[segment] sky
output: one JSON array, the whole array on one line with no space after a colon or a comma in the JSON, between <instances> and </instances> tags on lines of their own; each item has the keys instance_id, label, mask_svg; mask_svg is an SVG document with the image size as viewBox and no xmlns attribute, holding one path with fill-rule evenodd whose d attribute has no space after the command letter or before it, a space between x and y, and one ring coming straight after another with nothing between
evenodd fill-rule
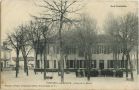
<instances>
[{"instance_id":1,"label":"sky","mask_svg":"<svg viewBox=\"0 0 139 90\"><path fill-rule=\"evenodd\" d=\"M18 25L26 23L31 20L34 19L29 15L38 15L42 10L43 12L42 8L37 7L34 3L34 1L42 1L40 0L2 0L1 10L2 8L1 14L2 19L1 23L2 29L1 35L2 41L6 40L7 34L8 33L13 32ZM137 0L128 1L126 0L121 0L123 1L117 0L84 0L85 7L83 8L81 12L86 13L90 16L96 19L98 24L99 30L102 34L103 32L103 25L106 18L109 14L113 14L114 16L118 16L123 15L129 12L137 12L138 8L138 5ZM117 7L119 6L125 6L123 7Z\"/></svg>"}]
</instances>

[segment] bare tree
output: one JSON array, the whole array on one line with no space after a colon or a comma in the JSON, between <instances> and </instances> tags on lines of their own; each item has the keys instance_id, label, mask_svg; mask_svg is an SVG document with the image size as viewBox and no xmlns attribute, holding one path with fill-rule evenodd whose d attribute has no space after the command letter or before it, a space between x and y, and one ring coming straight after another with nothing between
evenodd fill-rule
<instances>
[{"instance_id":1,"label":"bare tree","mask_svg":"<svg viewBox=\"0 0 139 90\"><path fill-rule=\"evenodd\" d=\"M22 46L21 41L22 41L22 37L20 31L20 27L16 28L16 31L15 31L11 34L8 35L8 41L10 45L11 45L14 50L15 48L16 54L16 68L15 66L16 73L16 77L18 77L19 69L19 54Z\"/></svg>"},{"instance_id":2,"label":"bare tree","mask_svg":"<svg viewBox=\"0 0 139 90\"><path fill-rule=\"evenodd\" d=\"M132 62L130 58L130 52L136 45L137 47L138 32L138 18L137 14L133 13L128 13L128 14L120 18L120 23L119 21L120 25L119 35L123 42L123 46L125 47L124 52L126 56L127 62L130 62L129 63L131 75L131 79L134 80L133 73L133 66ZM127 64L126 66L128 66L128 63Z\"/></svg>"},{"instance_id":3,"label":"bare tree","mask_svg":"<svg viewBox=\"0 0 139 90\"><path fill-rule=\"evenodd\" d=\"M43 49L44 63L44 79L46 79L46 65L47 55L47 51L46 50L48 49L47 46L49 42L48 40L50 36L49 34L50 34L48 31L48 30L51 31L47 28L49 28L48 23L49 22L44 21L46 22L41 22L41 28L40 29L42 33L42 42L43 46L42 44Z\"/></svg>"},{"instance_id":4,"label":"bare tree","mask_svg":"<svg viewBox=\"0 0 139 90\"><path fill-rule=\"evenodd\" d=\"M20 31L22 39L21 44L22 45L21 50L24 61L24 73L25 71L28 77L28 63L27 59L29 54L32 49L31 44L29 41L29 37L28 30L27 26L23 25L25 26L21 25L20 27Z\"/></svg>"},{"instance_id":5,"label":"bare tree","mask_svg":"<svg viewBox=\"0 0 139 90\"><path fill-rule=\"evenodd\" d=\"M122 47L121 41L122 42L118 35L118 30L120 29L118 19L117 21L117 17L116 19L111 13L106 20L105 23L104 28L106 31L107 35L111 37L111 39L109 41L111 45L113 56L114 64L114 68L118 68L118 62L117 64L118 60L118 56L120 52L120 50Z\"/></svg>"},{"instance_id":6,"label":"bare tree","mask_svg":"<svg viewBox=\"0 0 139 90\"><path fill-rule=\"evenodd\" d=\"M59 28L58 31L59 36L60 52L60 62L61 78L61 83L64 83L64 61L63 57L62 42L62 37L61 33L63 28L63 25L68 22L72 23L73 21L74 20L70 19L69 15L75 13L81 9L82 8L78 8L80 7L79 2L78 0L54 0L46 1L48 0L43 0L44 4L39 6L42 7L46 9L47 13L47 15L44 11L43 15L44 15L43 19L46 19L50 21L55 22L59 25L58 28ZM76 5L76 10L75 8Z\"/></svg>"},{"instance_id":7,"label":"bare tree","mask_svg":"<svg viewBox=\"0 0 139 90\"><path fill-rule=\"evenodd\" d=\"M119 17L115 19L114 20L113 18L114 22L110 22L108 26L109 28L110 34L111 32L114 38L118 38L121 42L122 46L121 46L123 50L122 49L123 56L122 56L124 60L124 57L126 57L126 64L125 62L126 70L126 77L128 77L128 65L129 63L131 75L131 79L134 80L133 73L133 68L132 61L130 59L130 51L137 45L138 33L138 16L134 13L129 13L124 16ZM116 25L114 24L116 21Z\"/></svg>"},{"instance_id":8,"label":"bare tree","mask_svg":"<svg viewBox=\"0 0 139 90\"><path fill-rule=\"evenodd\" d=\"M81 15L81 22L80 22L78 27L77 25L77 36L75 40L76 40L78 41L77 46L78 44L78 49L82 52L83 52L85 59L87 63L87 70L88 76L87 74L87 79L90 80L90 76L91 64L90 65L92 58L92 51L93 45L96 45L97 33L97 25L96 20L92 18L85 14Z\"/></svg>"},{"instance_id":9,"label":"bare tree","mask_svg":"<svg viewBox=\"0 0 139 90\"><path fill-rule=\"evenodd\" d=\"M76 28L74 28L70 29L69 31L67 31L64 33L62 35L63 39L62 37L63 44L63 48L65 63L67 64L68 62L68 56L71 54L76 54L77 48L77 41L74 39L78 37L74 34L78 34L76 32L76 30L73 30ZM68 66L68 65L65 66L67 66L66 69L70 68ZM75 66L76 66L76 65L75 64Z\"/></svg>"},{"instance_id":10,"label":"bare tree","mask_svg":"<svg viewBox=\"0 0 139 90\"><path fill-rule=\"evenodd\" d=\"M38 66L39 63L37 61L38 57L37 59L39 51L40 42L42 35L41 30L38 29L42 26L40 24L39 26L39 21L37 20L34 21L33 22L32 20L28 26L28 30L29 40L31 44L31 45L33 48L35 52L35 68L39 68L39 64Z\"/></svg>"}]
</instances>

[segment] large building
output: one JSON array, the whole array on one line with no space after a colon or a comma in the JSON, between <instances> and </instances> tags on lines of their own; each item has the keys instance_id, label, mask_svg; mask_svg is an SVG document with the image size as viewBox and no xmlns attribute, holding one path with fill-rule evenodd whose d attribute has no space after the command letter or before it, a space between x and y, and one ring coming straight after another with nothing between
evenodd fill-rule
<instances>
[{"instance_id":1,"label":"large building","mask_svg":"<svg viewBox=\"0 0 139 90\"><path fill-rule=\"evenodd\" d=\"M122 50L123 50L121 45L119 44L121 43L117 44L111 45L111 43L109 43L108 37L102 35L102 36L99 37L98 44L94 45L91 46L94 48L91 48L92 54L92 59L90 63L92 69L106 69L121 68L125 68L125 66L126 60L122 60ZM86 60L84 55L84 51L80 51L78 48L74 47L73 47L66 48L67 52L65 53L64 54L64 68L67 69L83 69L87 68L87 60ZM47 44L47 60L46 65L48 69L58 69L59 65L60 65L59 60L60 60L60 56L59 51L58 44L53 42L49 42L51 43ZM44 63L43 58L44 56L40 54L38 54L38 60L37 58L36 68L39 68L43 69L44 67ZM136 49L133 49L130 55L133 66L133 68L136 68L136 59L137 61L136 54ZM117 53L113 53L114 48L116 51L117 49ZM126 58L125 56L124 58Z\"/></svg>"}]
</instances>

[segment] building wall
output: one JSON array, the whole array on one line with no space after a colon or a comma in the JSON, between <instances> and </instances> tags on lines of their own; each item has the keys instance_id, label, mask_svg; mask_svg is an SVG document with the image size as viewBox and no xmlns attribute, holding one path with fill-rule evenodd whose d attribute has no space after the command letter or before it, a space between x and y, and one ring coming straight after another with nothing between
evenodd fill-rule
<instances>
[{"instance_id":1,"label":"building wall","mask_svg":"<svg viewBox=\"0 0 139 90\"><path fill-rule=\"evenodd\" d=\"M69 68L78 68L78 67L80 68L84 68L86 67L82 67L86 62L85 58L84 57L80 57L75 54L76 55L69 55L68 54L67 59L66 61L64 57L64 68L68 68L67 67L67 65L72 66L74 67L68 67ZM95 61L95 68L100 69L101 63L102 62L104 69L105 69L109 68L108 65L109 62L107 61L113 61L113 57L112 54L105 55L104 53L104 55L100 54L94 54L93 56L92 54L92 58L91 62L92 60ZM47 55L47 60L46 64L48 67L46 68L52 68L50 69L58 68L58 63L60 59L60 55L58 54L54 54L56 55ZM42 64L41 62L41 58L39 55L38 59L40 67L38 68L44 68L44 60L42 55ZM119 55L119 58L118 62L119 60L119 65L122 65L121 64L122 58L121 60L121 55ZM75 66L75 64L71 65L72 61L75 63L76 62L77 62ZM79 66L77 67L77 63L79 63ZM111 68L115 68L113 67L112 67ZM91 63L93 63L92 61ZM122 66L120 66L118 66L120 67Z\"/></svg>"},{"instance_id":2,"label":"building wall","mask_svg":"<svg viewBox=\"0 0 139 90\"><path fill-rule=\"evenodd\" d=\"M11 50L1 50L1 64L3 68L10 67L11 59Z\"/></svg>"},{"instance_id":3,"label":"building wall","mask_svg":"<svg viewBox=\"0 0 139 90\"><path fill-rule=\"evenodd\" d=\"M111 64L117 62L119 64L118 68L124 68L124 66L122 66L125 61L123 63L122 58L122 53L119 54L119 57L117 61L114 61L113 59L113 55L112 51L111 53L105 53L105 50L103 48L105 47L101 46L102 49L101 49L100 53L93 53L92 56L92 60L96 61L95 62L95 68L99 69L103 68L105 69L109 68L113 68L116 66L111 66L114 64ZM75 54L75 51L74 53L64 54L64 68L67 68L67 65L71 66L71 68L74 67L72 68L77 68L78 65L73 64L73 65L70 64L75 63L78 64L76 63L77 61L79 65L80 64L79 68L83 68L82 67L86 61L84 57L85 56L79 56L79 52L77 50ZM47 47L47 62L46 62L47 64L45 65L49 66L46 68L58 68L58 63L60 59L60 55L55 45L49 45L49 50ZM131 52L130 56L133 64L134 69L135 68L136 60L136 53L133 52L135 51ZM44 61L43 57L44 57L42 54L42 64L41 61L41 57L39 53L38 57L39 67L37 68L43 68L44 66L44 62L43 59ZM66 60L65 61L65 56L68 56L66 58L68 59ZM93 67L93 61L91 63L92 65L92 69ZM111 51L110 49L109 52Z\"/></svg>"}]
</instances>

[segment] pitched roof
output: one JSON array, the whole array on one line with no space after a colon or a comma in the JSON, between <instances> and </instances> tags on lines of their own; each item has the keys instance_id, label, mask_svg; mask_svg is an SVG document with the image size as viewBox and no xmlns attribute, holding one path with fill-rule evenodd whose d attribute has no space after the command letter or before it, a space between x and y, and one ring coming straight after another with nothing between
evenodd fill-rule
<instances>
[{"instance_id":1,"label":"pitched roof","mask_svg":"<svg viewBox=\"0 0 139 90\"><path fill-rule=\"evenodd\" d=\"M11 51L13 50L3 46L0 46L0 50L3 51L7 51L5 50L9 51Z\"/></svg>"}]
</instances>

